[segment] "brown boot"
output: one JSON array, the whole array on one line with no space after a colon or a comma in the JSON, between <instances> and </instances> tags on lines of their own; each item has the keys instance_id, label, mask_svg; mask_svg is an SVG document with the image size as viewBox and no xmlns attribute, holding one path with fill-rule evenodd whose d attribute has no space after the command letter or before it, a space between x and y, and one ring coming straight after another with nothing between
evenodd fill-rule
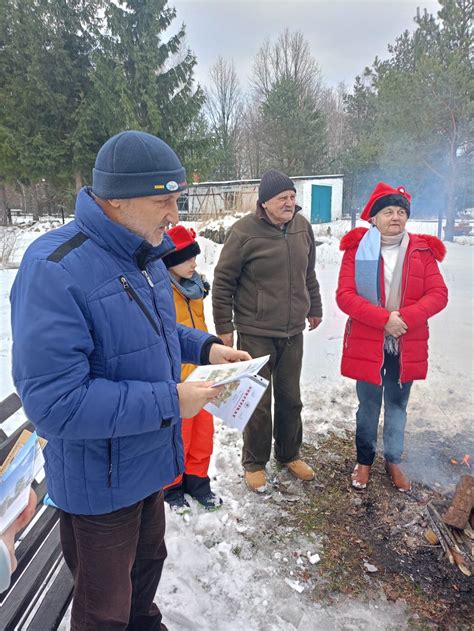
<instances>
[{"instance_id":1,"label":"brown boot","mask_svg":"<svg viewBox=\"0 0 474 631\"><path fill-rule=\"evenodd\" d=\"M351 475L351 482L353 487L358 490L362 490L366 488L370 477L371 465L364 465L357 463L354 468L353 472Z\"/></svg>"},{"instance_id":2,"label":"brown boot","mask_svg":"<svg viewBox=\"0 0 474 631\"><path fill-rule=\"evenodd\" d=\"M288 463L285 465L292 474L297 478L301 480L308 481L313 480L315 476L313 469L306 463L303 460L299 459Z\"/></svg>"},{"instance_id":3,"label":"brown boot","mask_svg":"<svg viewBox=\"0 0 474 631\"><path fill-rule=\"evenodd\" d=\"M409 480L397 464L386 462L385 465L386 471L396 489L402 492L407 492L411 491L411 484Z\"/></svg>"},{"instance_id":4,"label":"brown boot","mask_svg":"<svg viewBox=\"0 0 474 631\"><path fill-rule=\"evenodd\" d=\"M249 489L255 492L262 493L266 490L267 479L265 471L264 469L253 472L249 471L245 471L245 481Z\"/></svg>"}]
</instances>

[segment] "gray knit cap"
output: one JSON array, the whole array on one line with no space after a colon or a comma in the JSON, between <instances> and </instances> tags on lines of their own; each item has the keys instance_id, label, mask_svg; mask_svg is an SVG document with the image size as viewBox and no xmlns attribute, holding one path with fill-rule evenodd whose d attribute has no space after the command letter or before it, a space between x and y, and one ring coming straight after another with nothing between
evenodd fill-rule
<instances>
[{"instance_id":1,"label":"gray knit cap","mask_svg":"<svg viewBox=\"0 0 474 631\"><path fill-rule=\"evenodd\" d=\"M293 181L285 174L277 170L270 170L262 175L259 187L258 203L262 204L284 191L291 190L296 191Z\"/></svg>"}]
</instances>

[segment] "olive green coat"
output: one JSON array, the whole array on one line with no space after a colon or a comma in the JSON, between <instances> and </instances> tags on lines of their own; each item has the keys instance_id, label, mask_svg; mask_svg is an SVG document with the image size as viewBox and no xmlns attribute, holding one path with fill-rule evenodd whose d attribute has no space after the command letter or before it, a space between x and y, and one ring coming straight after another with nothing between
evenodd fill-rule
<instances>
[{"instance_id":1,"label":"olive green coat","mask_svg":"<svg viewBox=\"0 0 474 631\"><path fill-rule=\"evenodd\" d=\"M322 316L321 298L315 272L315 243L311 225L298 211L283 229L270 223L263 209L259 207L256 212L239 219L231 228L224 245L215 271L212 294L214 320L217 334L229 333L235 329L242 333L272 337L289 337L304 331L307 316Z\"/></svg>"}]
</instances>

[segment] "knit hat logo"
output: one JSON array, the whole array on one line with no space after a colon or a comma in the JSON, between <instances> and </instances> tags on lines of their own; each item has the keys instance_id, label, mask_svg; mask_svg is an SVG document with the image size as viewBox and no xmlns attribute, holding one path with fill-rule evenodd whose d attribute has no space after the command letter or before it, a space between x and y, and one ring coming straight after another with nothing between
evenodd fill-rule
<instances>
[{"instance_id":1,"label":"knit hat logo","mask_svg":"<svg viewBox=\"0 0 474 631\"><path fill-rule=\"evenodd\" d=\"M166 189L171 192L177 191L179 187L179 184L175 181L173 180L166 183Z\"/></svg>"}]
</instances>

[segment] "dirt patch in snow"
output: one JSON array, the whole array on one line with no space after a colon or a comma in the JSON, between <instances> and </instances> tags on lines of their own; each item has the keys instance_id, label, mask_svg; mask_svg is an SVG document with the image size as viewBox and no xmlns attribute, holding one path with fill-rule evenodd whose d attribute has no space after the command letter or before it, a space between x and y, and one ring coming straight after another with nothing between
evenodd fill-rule
<instances>
[{"instance_id":1,"label":"dirt patch in snow","mask_svg":"<svg viewBox=\"0 0 474 631\"><path fill-rule=\"evenodd\" d=\"M411 629L468 629L472 620L472 578L465 577L455 566L451 566L445 558L439 559L441 547L428 545L422 535L427 525L423 509L429 501L443 502L447 499L437 491L415 483L411 494L402 494L395 490L386 476L382 460L378 458L372 469L372 479L364 493L352 489L349 482L354 460L354 437L349 431L342 435L331 435L322 441L317 449L308 445L304 446L304 456L315 469L318 481L324 489L311 484L307 486L304 500L294 504L287 517L287 525L295 526L310 539L317 534L321 545L321 562L311 570L303 568L297 579L303 584L308 581L315 581L315 588L310 592L317 603L331 603L336 595L345 594L360 600L370 600L382 591L388 601L406 604L410 616L409 623Z\"/></svg>"}]
</instances>

